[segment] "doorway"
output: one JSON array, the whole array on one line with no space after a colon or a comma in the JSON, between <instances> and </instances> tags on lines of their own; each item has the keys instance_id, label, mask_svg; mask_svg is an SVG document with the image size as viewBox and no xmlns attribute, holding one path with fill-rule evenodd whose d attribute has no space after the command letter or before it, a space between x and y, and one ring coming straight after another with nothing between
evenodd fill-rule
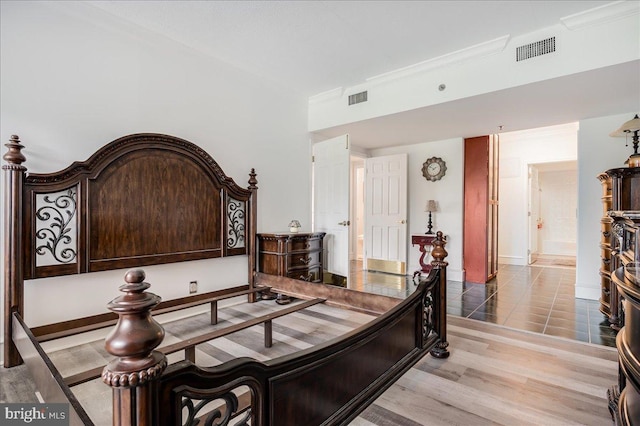
<instances>
[{"instance_id":1,"label":"doorway","mask_svg":"<svg viewBox=\"0 0 640 426\"><path fill-rule=\"evenodd\" d=\"M564 161L560 162L529 164L529 197L530 201L529 220L529 265L565 267L576 267L577 237L577 161Z\"/></svg>"},{"instance_id":2,"label":"doorway","mask_svg":"<svg viewBox=\"0 0 640 426\"><path fill-rule=\"evenodd\" d=\"M312 168L313 202L312 207L313 227L316 232L325 232L323 255L324 275L333 283L339 281L340 285L350 287L349 282L352 261L360 256L363 260L364 268L388 272L405 273L407 240L407 154L400 154L365 158L352 155L348 134L312 144Z\"/></svg>"},{"instance_id":3,"label":"doorway","mask_svg":"<svg viewBox=\"0 0 640 426\"><path fill-rule=\"evenodd\" d=\"M574 262L577 252L576 242L577 236L577 143L579 126L577 122L566 124L522 131L502 133L500 139L500 210L499 260L501 265L530 265L534 262L542 262L547 255L554 256L553 260L561 260L559 256L570 256Z\"/></svg>"},{"instance_id":4,"label":"doorway","mask_svg":"<svg viewBox=\"0 0 640 426\"><path fill-rule=\"evenodd\" d=\"M370 157L354 153L350 158L350 192L349 261L350 269L348 283L354 274L361 276L364 271L396 274L404 276L406 272L407 222L407 154Z\"/></svg>"},{"instance_id":5,"label":"doorway","mask_svg":"<svg viewBox=\"0 0 640 426\"><path fill-rule=\"evenodd\" d=\"M365 161L363 157L351 156L351 182L352 186L351 195L351 221L352 223L350 239L350 264L357 260L361 264L364 258L364 238L365 226L364 222L365 194Z\"/></svg>"}]
</instances>

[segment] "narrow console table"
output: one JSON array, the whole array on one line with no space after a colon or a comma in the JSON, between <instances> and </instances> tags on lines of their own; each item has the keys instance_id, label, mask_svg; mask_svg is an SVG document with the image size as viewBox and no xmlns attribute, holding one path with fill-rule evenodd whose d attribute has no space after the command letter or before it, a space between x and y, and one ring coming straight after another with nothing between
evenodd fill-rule
<instances>
[{"instance_id":1,"label":"narrow console table","mask_svg":"<svg viewBox=\"0 0 640 426\"><path fill-rule=\"evenodd\" d=\"M430 272L432 267L428 258L430 255L432 247L432 243L436 238L436 234L419 234L411 236L412 245L419 245L419 247L421 254L419 261L421 268L420 270L415 272L414 275L418 274L420 272L427 274ZM427 257L427 261L425 261L425 257Z\"/></svg>"},{"instance_id":2,"label":"narrow console table","mask_svg":"<svg viewBox=\"0 0 640 426\"><path fill-rule=\"evenodd\" d=\"M321 283L323 279L323 246L324 232L308 233L281 233L257 233L257 271L273 275L283 276L313 283ZM289 299L283 295L278 295L277 302L281 304L288 303Z\"/></svg>"}]
</instances>

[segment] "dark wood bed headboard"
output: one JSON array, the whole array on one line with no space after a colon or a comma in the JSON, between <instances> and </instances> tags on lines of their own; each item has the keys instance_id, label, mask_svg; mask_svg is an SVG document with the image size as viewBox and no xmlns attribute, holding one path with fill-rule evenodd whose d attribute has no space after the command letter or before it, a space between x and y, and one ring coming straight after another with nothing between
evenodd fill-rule
<instances>
[{"instance_id":1,"label":"dark wood bed headboard","mask_svg":"<svg viewBox=\"0 0 640 426\"><path fill-rule=\"evenodd\" d=\"M13 311L23 312L23 279L30 279L236 255L248 255L250 286L254 267L253 245L255 241L257 184L255 171L251 170L248 188L242 188L226 175L212 157L200 147L188 141L168 135L144 133L125 136L106 144L85 161L77 162L58 172L43 174L26 174L24 147L17 136L12 136L4 156L5 188L5 314L5 327Z\"/></svg>"},{"instance_id":2,"label":"dark wood bed headboard","mask_svg":"<svg viewBox=\"0 0 640 426\"><path fill-rule=\"evenodd\" d=\"M135 134L120 138L104 146L86 161L74 163L64 170L49 174L30 174L25 177L23 206L24 228L25 278L33 278L116 269L242 254L247 254L247 209L255 184L246 189L240 187L226 175L212 157L193 143L175 137L156 134Z\"/></svg>"}]
</instances>

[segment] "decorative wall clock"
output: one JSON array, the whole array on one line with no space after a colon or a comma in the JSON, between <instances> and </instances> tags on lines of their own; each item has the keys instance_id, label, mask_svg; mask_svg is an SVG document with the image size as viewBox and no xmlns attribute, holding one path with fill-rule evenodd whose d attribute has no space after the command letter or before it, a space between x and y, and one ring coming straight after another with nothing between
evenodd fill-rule
<instances>
[{"instance_id":1,"label":"decorative wall clock","mask_svg":"<svg viewBox=\"0 0 640 426\"><path fill-rule=\"evenodd\" d=\"M447 169L446 164L441 158L437 157L433 157L426 160L423 164L422 173L425 178L430 181L435 181L440 180L444 176Z\"/></svg>"}]
</instances>

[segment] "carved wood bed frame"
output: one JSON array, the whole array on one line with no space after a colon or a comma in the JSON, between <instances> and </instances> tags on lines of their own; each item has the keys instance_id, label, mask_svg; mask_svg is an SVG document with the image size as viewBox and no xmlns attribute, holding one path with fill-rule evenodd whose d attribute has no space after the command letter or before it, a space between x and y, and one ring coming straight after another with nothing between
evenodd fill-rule
<instances>
[{"instance_id":1,"label":"carved wood bed frame","mask_svg":"<svg viewBox=\"0 0 640 426\"><path fill-rule=\"evenodd\" d=\"M448 356L446 336L446 253L441 232L434 243L432 273L422 278L416 291L404 300L256 273L255 260L257 180L252 168L246 190L227 177L210 155L191 142L171 136L155 134L133 134L107 144L84 162L76 162L62 171L49 174L27 174L19 138L12 135L5 154L5 251L4 362L6 368L25 362L46 402L69 402L71 424L93 424L69 387L95 377L95 372L85 372L82 377L62 378L39 343L116 324L104 346L116 358L103 369L102 380L113 388L113 424L124 425L189 424L201 417L222 416L224 422L242 415L241 424L263 425L292 424L343 424L349 422L426 353L443 359ZM185 360L167 366L167 348L157 350L165 333L151 315L211 302L213 324L218 300L244 294L251 303L272 291L303 299L313 299L299 308L320 302L381 315L375 320L343 336L307 350L262 363L245 357L204 369L195 365L195 343L172 345L170 351L185 350ZM213 292L161 302L159 297L148 292L143 270L130 269L120 290L125 294L108 303L109 313L31 328L24 321L24 280L234 255L247 255L248 283ZM200 412L203 404L217 400L222 407L209 413ZM264 318L266 346L271 338L270 318ZM237 388L245 389L248 400L238 403Z\"/></svg>"}]
</instances>

